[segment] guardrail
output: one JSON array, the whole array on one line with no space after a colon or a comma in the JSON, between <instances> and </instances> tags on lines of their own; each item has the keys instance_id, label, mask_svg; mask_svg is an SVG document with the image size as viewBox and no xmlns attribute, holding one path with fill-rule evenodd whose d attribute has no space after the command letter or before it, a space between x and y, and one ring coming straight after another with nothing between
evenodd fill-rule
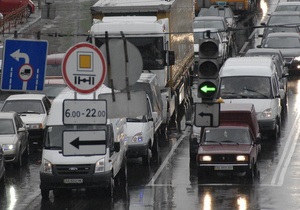
<instances>
[{"instance_id":1,"label":"guardrail","mask_svg":"<svg viewBox=\"0 0 300 210\"><path fill-rule=\"evenodd\" d=\"M1 20L0 18L0 34L3 34L7 32L10 33L13 28L15 29L19 23L20 24L23 23L29 17L30 13L28 14L29 11L26 4L24 6L17 9L4 16L5 17Z\"/></svg>"}]
</instances>

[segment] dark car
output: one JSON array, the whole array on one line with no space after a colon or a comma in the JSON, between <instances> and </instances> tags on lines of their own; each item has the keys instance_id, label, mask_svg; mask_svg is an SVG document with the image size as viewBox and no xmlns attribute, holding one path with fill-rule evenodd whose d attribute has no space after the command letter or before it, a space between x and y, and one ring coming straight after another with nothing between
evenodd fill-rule
<instances>
[{"instance_id":1,"label":"dark car","mask_svg":"<svg viewBox=\"0 0 300 210\"><path fill-rule=\"evenodd\" d=\"M26 125L22 120L19 115L15 112L0 112L0 143L4 154L5 162L14 164L20 166L23 164L22 160L24 155L28 156L29 152L29 138L28 140L29 134Z\"/></svg>"},{"instance_id":2,"label":"dark car","mask_svg":"<svg viewBox=\"0 0 300 210\"><path fill-rule=\"evenodd\" d=\"M0 186L3 185L4 185L5 181L5 162L4 153L2 148L0 145Z\"/></svg>"},{"instance_id":3,"label":"dark car","mask_svg":"<svg viewBox=\"0 0 300 210\"><path fill-rule=\"evenodd\" d=\"M35 7L34 3L30 0L0 0L0 14L1 12L4 16L15 10L24 6L27 10L27 12L29 15L35 12ZM27 8L26 6L27 4Z\"/></svg>"},{"instance_id":4,"label":"dark car","mask_svg":"<svg viewBox=\"0 0 300 210\"><path fill-rule=\"evenodd\" d=\"M256 166L258 155L261 150L260 140L261 136L254 106L253 104L247 104L221 103L220 112L220 126L216 127L206 127L201 130L198 146L197 150L196 159L198 170L198 179L204 178L208 175L218 174L220 172L230 174L243 174L253 181L257 174L257 164Z\"/></svg>"},{"instance_id":5,"label":"dark car","mask_svg":"<svg viewBox=\"0 0 300 210\"><path fill-rule=\"evenodd\" d=\"M225 173L245 173L248 177L252 179L256 174L257 167L256 164L259 151L258 141L251 131L249 127L245 126L240 126L229 126L209 127L205 128L201 143L200 143L197 156L198 170L199 175L207 175L204 173L216 173L220 172Z\"/></svg>"},{"instance_id":6,"label":"dark car","mask_svg":"<svg viewBox=\"0 0 300 210\"><path fill-rule=\"evenodd\" d=\"M273 49L277 49L281 51L285 61L289 68L289 75L298 74L299 74L300 68L300 36L298 33L290 32L276 32L278 33L273 33L269 34L266 38L262 40L261 45L256 46L259 48Z\"/></svg>"}]
</instances>

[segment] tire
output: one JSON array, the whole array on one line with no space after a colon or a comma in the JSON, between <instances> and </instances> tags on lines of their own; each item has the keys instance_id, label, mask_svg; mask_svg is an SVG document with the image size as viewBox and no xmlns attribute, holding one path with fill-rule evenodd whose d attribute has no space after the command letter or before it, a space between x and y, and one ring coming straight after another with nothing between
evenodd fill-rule
<instances>
[{"instance_id":1,"label":"tire","mask_svg":"<svg viewBox=\"0 0 300 210\"><path fill-rule=\"evenodd\" d=\"M254 183L257 173L257 165L252 163L252 165L251 170L250 168L246 174L246 177L249 181L250 183Z\"/></svg>"},{"instance_id":2,"label":"tire","mask_svg":"<svg viewBox=\"0 0 300 210\"><path fill-rule=\"evenodd\" d=\"M142 159L143 165L148 166L150 165L151 155L151 151L148 147L147 154L142 156Z\"/></svg>"},{"instance_id":3,"label":"tire","mask_svg":"<svg viewBox=\"0 0 300 210\"><path fill-rule=\"evenodd\" d=\"M0 187L3 188L1 187L5 186L5 182L6 178L5 171L1 179L0 180Z\"/></svg>"},{"instance_id":4,"label":"tire","mask_svg":"<svg viewBox=\"0 0 300 210\"><path fill-rule=\"evenodd\" d=\"M127 164L126 157L123 164L123 165L119 173L119 184L122 188L122 186L126 187L127 183Z\"/></svg>"},{"instance_id":5,"label":"tire","mask_svg":"<svg viewBox=\"0 0 300 210\"><path fill-rule=\"evenodd\" d=\"M159 149L158 148L158 142L159 140L158 133L155 133L154 136L154 141L152 147L151 151L152 149L152 154L157 154Z\"/></svg>"},{"instance_id":6,"label":"tire","mask_svg":"<svg viewBox=\"0 0 300 210\"><path fill-rule=\"evenodd\" d=\"M195 161L196 161L197 150L198 146L197 142L196 142L192 140L190 140L189 143L190 143L189 147L190 161L194 162Z\"/></svg>"},{"instance_id":7,"label":"tire","mask_svg":"<svg viewBox=\"0 0 300 210\"><path fill-rule=\"evenodd\" d=\"M49 197L49 190L47 189L41 189L41 195L43 200L46 200L47 199L48 201Z\"/></svg>"},{"instance_id":8,"label":"tire","mask_svg":"<svg viewBox=\"0 0 300 210\"><path fill-rule=\"evenodd\" d=\"M106 189L106 195L111 198L113 197L114 193L115 181L113 177L111 175L111 178L109 184L109 185Z\"/></svg>"}]
</instances>

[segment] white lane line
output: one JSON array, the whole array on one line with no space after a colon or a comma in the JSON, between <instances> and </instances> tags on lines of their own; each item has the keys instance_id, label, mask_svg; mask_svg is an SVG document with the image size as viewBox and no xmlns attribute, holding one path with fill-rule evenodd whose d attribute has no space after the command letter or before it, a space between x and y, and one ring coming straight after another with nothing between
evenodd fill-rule
<instances>
[{"instance_id":1,"label":"white lane line","mask_svg":"<svg viewBox=\"0 0 300 210\"><path fill-rule=\"evenodd\" d=\"M271 186L282 186L284 179L284 177L288 168L290 161L295 149L297 143L298 137L300 130L299 132L300 129L297 129L296 124L299 120L299 114L298 114L294 121L292 126L292 130L294 130L296 129L297 131L295 135L292 134L295 132L290 132L282 154L279 162L276 168L275 172L271 181ZM277 178L279 180L276 182ZM289 148L290 146L290 150Z\"/></svg>"},{"instance_id":2,"label":"white lane line","mask_svg":"<svg viewBox=\"0 0 300 210\"><path fill-rule=\"evenodd\" d=\"M155 182L159 175L160 175L162 171L168 163L172 156L174 152L182 141L187 135L187 134L190 130L189 128L191 127L187 127L187 128L175 144L172 148L168 155L167 156L164 161L159 168L148 184L145 186L154 186L155 184Z\"/></svg>"}]
</instances>

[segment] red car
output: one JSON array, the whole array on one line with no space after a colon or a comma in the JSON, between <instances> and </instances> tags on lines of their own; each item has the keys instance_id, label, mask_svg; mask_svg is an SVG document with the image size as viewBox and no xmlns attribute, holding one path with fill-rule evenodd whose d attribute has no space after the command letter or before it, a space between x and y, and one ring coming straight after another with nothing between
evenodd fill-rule
<instances>
[{"instance_id":1,"label":"red car","mask_svg":"<svg viewBox=\"0 0 300 210\"><path fill-rule=\"evenodd\" d=\"M24 6L27 5L27 10L28 16L33 13L35 12L35 7L34 3L30 0L0 0L0 14L1 12L4 16L15 10Z\"/></svg>"}]
</instances>

